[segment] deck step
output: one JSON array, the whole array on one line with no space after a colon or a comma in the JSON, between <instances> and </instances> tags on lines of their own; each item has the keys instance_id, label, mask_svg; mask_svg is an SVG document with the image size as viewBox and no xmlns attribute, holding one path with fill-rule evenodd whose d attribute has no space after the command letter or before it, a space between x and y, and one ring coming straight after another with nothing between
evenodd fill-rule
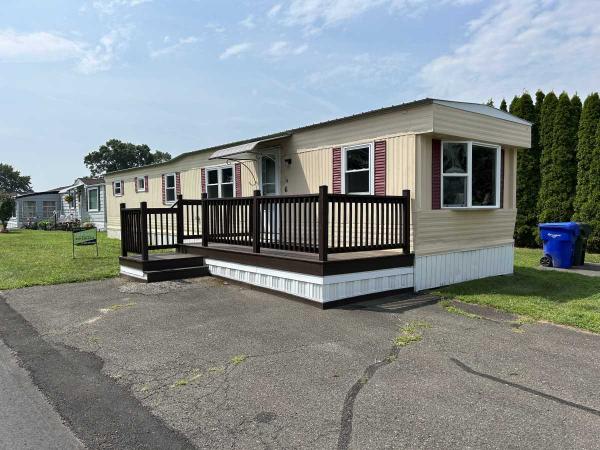
<instances>
[{"instance_id":1,"label":"deck step","mask_svg":"<svg viewBox=\"0 0 600 450\"><path fill-rule=\"evenodd\" d=\"M202 265L203 266L198 266L179 268L150 271L145 271L146 279L145 281L149 283L154 282L174 280L206 276L210 275L208 266Z\"/></svg>"},{"instance_id":2,"label":"deck step","mask_svg":"<svg viewBox=\"0 0 600 450\"><path fill-rule=\"evenodd\" d=\"M120 257L120 265L146 272L196 267L204 265L204 256L192 255L177 253L167 253L165 254L155 254L151 255L149 260L145 261L142 261L139 256Z\"/></svg>"}]
</instances>

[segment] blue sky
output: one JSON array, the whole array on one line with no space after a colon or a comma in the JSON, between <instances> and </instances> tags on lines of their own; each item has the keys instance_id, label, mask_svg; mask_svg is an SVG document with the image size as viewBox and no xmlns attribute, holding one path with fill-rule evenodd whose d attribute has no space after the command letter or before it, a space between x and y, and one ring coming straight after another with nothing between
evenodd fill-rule
<instances>
[{"instance_id":1,"label":"blue sky","mask_svg":"<svg viewBox=\"0 0 600 450\"><path fill-rule=\"evenodd\" d=\"M584 94L597 90L600 76L600 10L589 0L346 0L220 0L3 0L0 17L0 160L31 176L37 190L68 184L76 177L88 174L82 157L112 137L146 145L174 154L426 97L482 102L492 97L498 105L501 98L538 88Z\"/></svg>"}]
</instances>

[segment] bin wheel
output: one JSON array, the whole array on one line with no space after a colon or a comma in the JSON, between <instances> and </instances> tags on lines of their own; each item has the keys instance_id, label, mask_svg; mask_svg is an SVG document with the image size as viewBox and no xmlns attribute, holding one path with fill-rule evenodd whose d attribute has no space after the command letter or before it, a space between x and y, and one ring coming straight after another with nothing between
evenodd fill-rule
<instances>
[{"instance_id":1,"label":"bin wheel","mask_svg":"<svg viewBox=\"0 0 600 450\"><path fill-rule=\"evenodd\" d=\"M547 256L543 256L540 260L540 264L544 267L551 267L553 266L551 258Z\"/></svg>"}]
</instances>

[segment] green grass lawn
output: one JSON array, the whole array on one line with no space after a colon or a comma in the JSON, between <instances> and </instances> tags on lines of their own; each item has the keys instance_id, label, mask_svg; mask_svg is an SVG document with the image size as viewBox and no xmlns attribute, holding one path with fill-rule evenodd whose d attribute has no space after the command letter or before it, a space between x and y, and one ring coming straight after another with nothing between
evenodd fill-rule
<instances>
[{"instance_id":1,"label":"green grass lawn","mask_svg":"<svg viewBox=\"0 0 600 450\"><path fill-rule=\"evenodd\" d=\"M540 320L577 327L598 333L600 333L600 278L554 271L538 270L542 250L528 249L515 249L515 274L511 276L502 276L462 283L438 290L442 296L457 299L465 302L491 306L506 311ZM600 254L586 255L586 262L600 263Z\"/></svg>"},{"instance_id":2,"label":"green grass lawn","mask_svg":"<svg viewBox=\"0 0 600 450\"><path fill-rule=\"evenodd\" d=\"M72 258L72 236L71 232L53 231L18 230L7 233L0 233L0 290L19 288L28 286L64 283L102 279L117 276L119 272L120 241L106 238L106 233L98 233L99 243L99 257L96 257L96 251L95 246L84 246L76 247L75 251L76 259Z\"/></svg>"}]
</instances>

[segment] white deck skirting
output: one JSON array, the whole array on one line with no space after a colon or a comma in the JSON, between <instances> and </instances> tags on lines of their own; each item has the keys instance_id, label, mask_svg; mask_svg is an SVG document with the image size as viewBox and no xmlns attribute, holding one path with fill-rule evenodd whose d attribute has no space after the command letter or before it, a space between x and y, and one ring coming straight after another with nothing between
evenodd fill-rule
<instances>
[{"instance_id":1,"label":"white deck skirting","mask_svg":"<svg viewBox=\"0 0 600 450\"><path fill-rule=\"evenodd\" d=\"M204 262L209 266L210 274L265 288L282 292L317 302L322 303L365 295L413 287L413 267L405 267L328 276L316 276L228 262L207 258Z\"/></svg>"},{"instance_id":2,"label":"white deck skirting","mask_svg":"<svg viewBox=\"0 0 600 450\"><path fill-rule=\"evenodd\" d=\"M129 267L124 265L120 265L120 274L123 275L141 280L147 280L147 276L141 269L137 269Z\"/></svg>"},{"instance_id":3,"label":"white deck skirting","mask_svg":"<svg viewBox=\"0 0 600 450\"><path fill-rule=\"evenodd\" d=\"M492 276L512 274L514 269L514 246L512 243L503 245L471 250L421 256L415 255L415 290L418 291Z\"/></svg>"}]
</instances>

